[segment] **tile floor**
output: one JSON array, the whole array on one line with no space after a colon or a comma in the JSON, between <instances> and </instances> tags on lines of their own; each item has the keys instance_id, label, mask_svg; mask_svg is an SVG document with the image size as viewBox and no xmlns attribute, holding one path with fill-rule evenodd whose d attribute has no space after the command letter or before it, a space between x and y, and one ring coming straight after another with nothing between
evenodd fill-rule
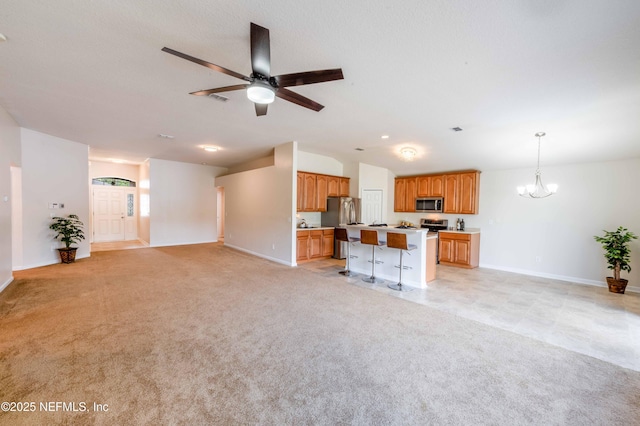
<instances>
[{"instance_id":1,"label":"tile floor","mask_svg":"<svg viewBox=\"0 0 640 426\"><path fill-rule=\"evenodd\" d=\"M611 293L605 288L481 268L469 270L438 265L436 280L429 284L428 288L402 293L388 289L385 284L372 285L361 280L362 276L343 278L347 283L371 289L473 320L594 357L627 368L640 371L640 294L627 292L623 295ZM324 259L306 263L300 266L322 274L334 276L343 268L344 261Z\"/></svg>"}]
</instances>

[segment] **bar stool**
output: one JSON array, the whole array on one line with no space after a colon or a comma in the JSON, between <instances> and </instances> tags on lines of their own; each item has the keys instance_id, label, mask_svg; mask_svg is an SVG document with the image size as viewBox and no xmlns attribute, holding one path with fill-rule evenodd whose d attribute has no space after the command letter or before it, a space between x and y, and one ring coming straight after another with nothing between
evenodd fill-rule
<instances>
[{"instance_id":1,"label":"bar stool","mask_svg":"<svg viewBox=\"0 0 640 426\"><path fill-rule=\"evenodd\" d=\"M391 248L400 249L400 263L399 267L400 271L399 276L399 282L396 284L389 284L388 287L394 290L401 291L409 291L414 290L405 286L402 282L402 275L403 269L410 269L410 267L405 267L403 264L403 252L406 251L408 252L417 248L417 246L412 244L407 244L407 234L403 233L397 233L387 232L387 247Z\"/></svg>"},{"instance_id":2,"label":"bar stool","mask_svg":"<svg viewBox=\"0 0 640 426\"><path fill-rule=\"evenodd\" d=\"M379 263L383 263L385 262L375 260L375 251L376 247L384 246L387 243L378 239L378 232L375 230L361 230L361 244L365 244L372 245L372 259L368 262L372 262L372 272L370 277L365 277L361 279L364 281L370 283L384 283L384 280L379 279L375 277L375 265Z\"/></svg>"},{"instance_id":3,"label":"bar stool","mask_svg":"<svg viewBox=\"0 0 640 426\"><path fill-rule=\"evenodd\" d=\"M335 228L335 240L338 241L347 243L347 251L346 258L345 269L339 272L341 274L348 277L354 275L350 269L350 258L356 258L359 256L352 256L350 253L350 249L351 243L360 241L360 238L350 237L346 228Z\"/></svg>"}]
</instances>

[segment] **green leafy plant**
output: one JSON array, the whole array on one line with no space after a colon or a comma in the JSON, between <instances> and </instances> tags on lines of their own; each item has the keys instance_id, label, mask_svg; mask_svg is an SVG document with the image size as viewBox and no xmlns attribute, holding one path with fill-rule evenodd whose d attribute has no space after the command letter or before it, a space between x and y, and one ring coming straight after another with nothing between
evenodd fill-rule
<instances>
[{"instance_id":1,"label":"green leafy plant","mask_svg":"<svg viewBox=\"0 0 640 426\"><path fill-rule=\"evenodd\" d=\"M50 224L49 228L57 233L55 239L61 238L60 239L68 249L73 243L79 243L80 241L85 239L82 227L84 226L77 215L71 213L67 218L59 217L53 217L53 223Z\"/></svg>"},{"instance_id":2,"label":"green leafy plant","mask_svg":"<svg viewBox=\"0 0 640 426\"><path fill-rule=\"evenodd\" d=\"M637 238L637 236L625 228L621 226L615 231L605 231L605 236L593 236L597 242L601 243L605 251L605 258L609 264L608 269L614 270L614 280L620 280L620 271L631 272L630 261L630 251L629 244L632 240Z\"/></svg>"}]
</instances>

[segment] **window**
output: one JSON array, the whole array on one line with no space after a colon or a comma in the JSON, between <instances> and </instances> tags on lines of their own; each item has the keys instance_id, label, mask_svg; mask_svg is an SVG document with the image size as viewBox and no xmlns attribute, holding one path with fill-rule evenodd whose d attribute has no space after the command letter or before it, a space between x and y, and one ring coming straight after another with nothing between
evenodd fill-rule
<instances>
[{"instance_id":1,"label":"window","mask_svg":"<svg viewBox=\"0 0 640 426\"><path fill-rule=\"evenodd\" d=\"M127 216L129 217L133 217L134 215L134 194L127 194Z\"/></svg>"},{"instance_id":2,"label":"window","mask_svg":"<svg viewBox=\"0 0 640 426\"><path fill-rule=\"evenodd\" d=\"M129 180L120 178L110 177L103 177L97 178L92 179L92 184L95 185L120 186L118 187L136 187L136 182Z\"/></svg>"}]
</instances>

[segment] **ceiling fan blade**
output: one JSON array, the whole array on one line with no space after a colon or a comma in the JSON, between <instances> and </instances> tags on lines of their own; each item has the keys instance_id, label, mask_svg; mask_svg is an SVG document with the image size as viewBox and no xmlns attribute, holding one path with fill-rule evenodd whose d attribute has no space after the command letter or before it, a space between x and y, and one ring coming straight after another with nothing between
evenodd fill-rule
<instances>
[{"instance_id":1,"label":"ceiling fan blade","mask_svg":"<svg viewBox=\"0 0 640 426\"><path fill-rule=\"evenodd\" d=\"M280 75L273 77L280 88L281 87L286 87L304 85L344 79L342 69L338 68L339 69L320 70Z\"/></svg>"},{"instance_id":2,"label":"ceiling fan blade","mask_svg":"<svg viewBox=\"0 0 640 426\"><path fill-rule=\"evenodd\" d=\"M239 85L236 85L217 88L193 92L189 93L192 95L201 96L206 96L214 93L218 93L239 90L245 89L250 85L248 84L243 84Z\"/></svg>"},{"instance_id":3,"label":"ceiling fan blade","mask_svg":"<svg viewBox=\"0 0 640 426\"><path fill-rule=\"evenodd\" d=\"M268 104L262 104L254 103L255 107L256 115L258 116L262 116L267 114Z\"/></svg>"},{"instance_id":4,"label":"ceiling fan blade","mask_svg":"<svg viewBox=\"0 0 640 426\"><path fill-rule=\"evenodd\" d=\"M280 87L276 89L276 96L280 98L312 110L317 111L323 110L324 106L310 99L284 88Z\"/></svg>"},{"instance_id":5,"label":"ceiling fan blade","mask_svg":"<svg viewBox=\"0 0 640 426\"><path fill-rule=\"evenodd\" d=\"M162 51L163 51L198 64L219 72L241 79L246 81L250 81L252 80L248 77L236 72L217 65L208 62L191 56L174 50L163 46Z\"/></svg>"},{"instance_id":6,"label":"ceiling fan blade","mask_svg":"<svg viewBox=\"0 0 640 426\"><path fill-rule=\"evenodd\" d=\"M251 62L254 75L259 74L268 78L270 75L270 45L269 30L253 23L251 23L250 37L251 41Z\"/></svg>"}]
</instances>

